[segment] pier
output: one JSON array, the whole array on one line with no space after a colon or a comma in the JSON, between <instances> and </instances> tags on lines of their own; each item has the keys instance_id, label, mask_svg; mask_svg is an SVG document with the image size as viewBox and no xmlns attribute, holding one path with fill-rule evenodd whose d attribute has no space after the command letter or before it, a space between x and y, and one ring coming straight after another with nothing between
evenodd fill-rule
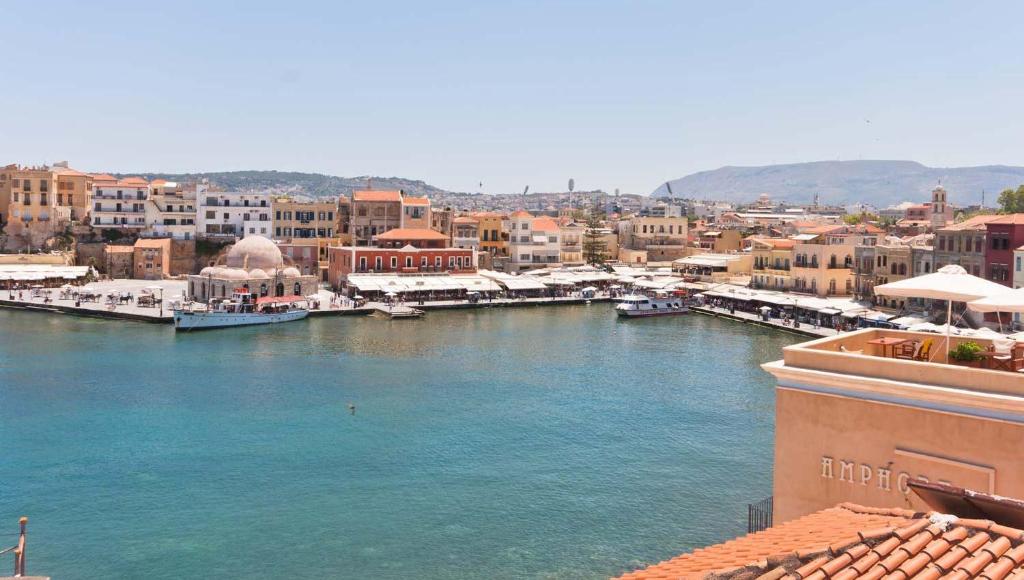
<instances>
[{"instance_id":1,"label":"pier","mask_svg":"<svg viewBox=\"0 0 1024 580\"><path fill-rule=\"evenodd\" d=\"M834 336L838 334L834 328L817 327L804 323L797 327L790 325L783 324L780 319L771 318L767 321L755 314L736 310L732 312L725 308L705 306L691 306L689 311L698 313L737 321L758 326L780 330L794 334L819 338Z\"/></svg>"}]
</instances>

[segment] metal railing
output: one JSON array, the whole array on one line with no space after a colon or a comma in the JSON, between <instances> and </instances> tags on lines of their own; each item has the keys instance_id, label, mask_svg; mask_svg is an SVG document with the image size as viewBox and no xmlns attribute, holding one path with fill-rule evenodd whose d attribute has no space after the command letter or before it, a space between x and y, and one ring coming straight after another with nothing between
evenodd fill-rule
<instances>
[{"instance_id":1,"label":"metal railing","mask_svg":"<svg viewBox=\"0 0 1024 580\"><path fill-rule=\"evenodd\" d=\"M759 532L772 527L773 497L770 497L748 505L748 533L752 533Z\"/></svg>"}]
</instances>

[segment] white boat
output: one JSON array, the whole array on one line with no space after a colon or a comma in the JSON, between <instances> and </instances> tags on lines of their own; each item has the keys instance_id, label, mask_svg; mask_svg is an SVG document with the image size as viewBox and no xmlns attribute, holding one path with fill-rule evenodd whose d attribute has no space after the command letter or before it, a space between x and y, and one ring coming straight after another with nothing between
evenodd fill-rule
<instances>
[{"instance_id":1,"label":"white boat","mask_svg":"<svg viewBox=\"0 0 1024 580\"><path fill-rule=\"evenodd\" d=\"M616 313L623 317L647 317L685 314L689 309L681 297L674 297L660 291L657 296L652 298L644 295L633 294L624 296L615 307Z\"/></svg>"},{"instance_id":2,"label":"white boat","mask_svg":"<svg viewBox=\"0 0 1024 580\"><path fill-rule=\"evenodd\" d=\"M303 319L308 316L309 310L297 305L307 300L300 296L259 297L245 289L236 289L230 299L214 302L208 305L189 303L173 310L174 329L183 331L199 329L208 329L280 323Z\"/></svg>"}]
</instances>

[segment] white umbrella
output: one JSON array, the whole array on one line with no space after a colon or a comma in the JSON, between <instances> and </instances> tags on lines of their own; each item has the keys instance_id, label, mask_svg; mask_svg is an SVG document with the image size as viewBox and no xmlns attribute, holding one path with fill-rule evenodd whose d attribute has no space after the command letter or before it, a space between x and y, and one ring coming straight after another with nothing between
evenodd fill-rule
<instances>
[{"instance_id":1,"label":"white umbrella","mask_svg":"<svg viewBox=\"0 0 1024 580\"><path fill-rule=\"evenodd\" d=\"M947 300L946 351L948 363L950 327L952 323L952 302L969 302L1007 292L1006 287L969 274L959 265L947 265L933 273L924 275L874 287L874 292L878 295Z\"/></svg>"},{"instance_id":2,"label":"white umbrella","mask_svg":"<svg viewBox=\"0 0 1024 580\"><path fill-rule=\"evenodd\" d=\"M1010 312L1019 313L1024 312L1024 288L1013 290L1009 290L1004 286L1002 293L975 300L968 303L968 308L978 312Z\"/></svg>"}]
</instances>

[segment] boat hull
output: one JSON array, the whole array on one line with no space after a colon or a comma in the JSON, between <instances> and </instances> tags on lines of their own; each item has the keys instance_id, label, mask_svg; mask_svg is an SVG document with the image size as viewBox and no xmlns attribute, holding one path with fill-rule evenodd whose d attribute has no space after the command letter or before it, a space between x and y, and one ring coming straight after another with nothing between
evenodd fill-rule
<instances>
[{"instance_id":1,"label":"boat hull","mask_svg":"<svg viewBox=\"0 0 1024 580\"><path fill-rule=\"evenodd\" d=\"M175 329L182 331L222 328L280 323L298 320L308 317L309 311L302 309L298 309L285 312L275 313L239 313L217 312L191 312L175 311L173 317Z\"/></svg>"},{"instance_id":2,"label":"boat hull","mask_svg":"<svg viewBox=\"0 0 1024 580\"><path fill-rule=\"evenodd\" d=\"M646 317L667 316L682 315L688 313L688 308L684 307L676 309L640 310L630 310L616 309L618 316L626 318L637 318Z\"/></svg>"}]
</instances>

